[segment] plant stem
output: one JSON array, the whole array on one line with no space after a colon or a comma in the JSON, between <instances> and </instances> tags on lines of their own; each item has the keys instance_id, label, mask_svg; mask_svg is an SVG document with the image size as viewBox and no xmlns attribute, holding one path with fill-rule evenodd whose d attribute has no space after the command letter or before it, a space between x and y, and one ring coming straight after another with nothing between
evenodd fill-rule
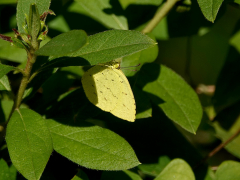
<instances>
[{"instance_id":1,"label":"plant stem","mask_svg":"<svg viewBox=\"0 0 240 180\"><path fill-rule=\"evenodd\" d=\"M32 68L34 63L35 63L36 59L37 56L33 54L29 54L28 57L28 61L24 71L25 73L22 79L19 89L18 93L16 97L14 109L18 109L20 106L24 92L27 86L31 73Z\"/></svg>"},{"instance_id":2,"label":"plant stem","mask_svg":"<svg viewBox=\"0 0 240 180\"><path fill-rule=\"evenodd\" d=\"M37 56L33 53L35 53L35 51L39 49L39 45L40 43L36 40L38 39L32 39L31 43L32 45L28 52L27 53L28 57L26 66L23 73L23 77L21 81L19 89L16 97L10 114L8 119L6 123L7 124L11 117L14 111L20 107L24 93L30 78L33 65L35 63Z\"/></svg>"},{"instance_id":3,"label":"plant stem","mask_svg":"<svg viewBox=\"0 0 240 180\"><path fill-rule=\"evenodd\" d=\"M147 34L145 33L150 33L157 25L168 13L174 6L179 0L167 0L162 6L161 8L155 15L152 19L142 31L142 33Z\"/></svg>"},{"instance_id":4,"label":"plant stem","mask_svg":"<svg viewBox=\"0 0 240 180\"><path fill-rule=\"evenodd\" d=\"M28 22L27 20L28 35L30 38L26 41L25 39L19 40L19 42L24 48L27 52L27 62L26 66L24 70L18 69L22 74L23 75L19 88L18 92L15 98L13 106L9 116L6 122L0 124L0 144L3 142L6 131L6 127L14 112L16 110L20 107L24 93L29 82L29 80L31 76L31 72L34 64L37 58L36 54L35 56L35 51L39 49L40 42L38 39L41 29L41 25L40 18L36 4L35 5L34 3L30 5ZM1 38L8 41L7 37L1 35ZM25 46L21 41L25 41L29 46ZM30 41L32 42L28 42L28 41Z\"/></svg>"},{"instance_id":5,"label":"plant stem","mask_svg":"<svg viewBox=\"0 0 240 180\"><path fill-rule=\"evenodd\" d=\"M31 75L31 71L34 63L35 63L37 57L34 53L39 47L39 43L38 43L33 47L32 47L30 51L28 53L28 58L26 66L23 73L22 73L23 75L18 92L15 99L14 104L11 111L7 121L4 123L0 124L0 144L3 142L6 131L6 127L14 111L20 107L25 90L29 81Z\"/></svg>"},{"instance_id":6,"label":"plant stem","mask_svg":"<svg viewBox=\"0 0 240 180\"><path fill-rule=\"evenodd\" d=\"M222 143L210 152L204 159L206 161L207 160L218 152L228 144L235 138L240 134L240 129L238 129L238 131L234 134L226 141L223 143Z\"/></svg>"},{"instance_id":7,"label":"plant stem","mask_svg":"<svg viewBox=\"0 0 240 180\"><path fill-rule=\"evenodd\" d=\"M209 153L206 157L202 159L200 163L195 167L197 167L208 160L210 158L213 156L228 144L240 134L240 129L238 129L232 136L223 143L222 143L219 145Z\"/></svg>"}]
</instances>

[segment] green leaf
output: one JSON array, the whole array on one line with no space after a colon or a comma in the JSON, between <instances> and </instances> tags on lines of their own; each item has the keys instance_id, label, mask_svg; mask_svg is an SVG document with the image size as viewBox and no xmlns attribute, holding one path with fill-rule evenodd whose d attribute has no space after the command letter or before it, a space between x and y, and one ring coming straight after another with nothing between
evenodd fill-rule
<instances>
[{"instance_id":1,"label":"green leaf","mask_svg":"<svg viewBox=\"0 0 240 180\"><path fill-rule=\"evenodd\" d=\"M103 63L132 54L153 46L156 44L152 39L145 35L137 31L110 30L90 36L89 37L89 44L85 46L78 51L69 56L81 56L79 57L66 57L54 58L47 63L42 66L38 71L42 71L51 68L71 66L78 66L95 65L101 63ZM156 56L157 52L156 46L148 50L150 51L143 52L143 58L147 52L147 54L152 53L150 57L148 57L146 61L151 61ZM124 38L125 41L122 40L124 36L131 36L131 38ZM134 62L137 62L132 59ZM141 55L136 55L139 56Z\"/></svg>"},{"instance_id":2,"label":"green leaf","mask_svg":"<svg viewBox=\"0 0 240 180\"><path fill-rule=\"evenodd\" d=\"M3 180L9 180L9 169L7 164L4 159L0 159L0 179Z\"/></svg>"},{"instance_id":3,"label":"green leaf","mask_svg":"<svg viewBox=\"0 0 240 180\"><path fill-rule=\"evenodd\" d=\"M228 0L228 2L232 2L236 3L240 5L240 0Z\"/></svg>"},{"instance_id":4,"label":"green leaf","mask_svg":"<svg viewBox=\"0 0 240 180\"><path fill-rule=\"evenodd\" d=\"M140 164L133 150L129 144L121 137L114 133L109 130L96 126L90 124L80 123L78 127L76 122L70 123L68 121L61 119L61 121L57 121L49 119L47 122L50 130L53 141L54 150L72 161L82 166L93 169L104 170L122 170L132 168Z\"/></svg>"},{"instance_id":5,"label":"green leaf","mask_svg":"<svg viewBox=\"0 0 240 180\"><path fill-rule=\"evenodd\" d=\"M143 64L148 63L154 62L156 59L158 55L158 46L154 46L150 48L148 48L146 49L128 56L124 57L122 60L121 67L124 67L135 66L139 64L141 65L135 68L135 69L139 70ZM131 76L135 75L138 71L132 71L127 68L121 68L121 69L126 76ZM156 39L150 34L146 35L148 36L154 40L157 45Z\"/></svg>"},{"instance_id":6,"label":"green leaf","mask_svg":"<svg viewBox=\"0 0 240 180\"><path fill-rule=\"evenodd\" d=\"M190 21L191 17L195 16L198 10L196 9L191 9L189 16L178 16L177 12L174 16L175 18L179 17L178 22L180 23L177 31L171 31L171 37L180 37L178 38L171 38L167 41L161 41L158 48L162 50L158 57L158 61L171 67L184 76L188 79L191 77L191 83L196 85L200 84L211 85L217 84L216 83L219 73L228 59L238 58L238 53L234 52L229 43L229 38L231 38L235 31L234 30L239 19L238 9L231 6L227 6L226 13L223 17L219 19L218 23L212 24L212 28L207 28L207 27L199 29L199 35L193 35L190 39L187 37L182 37L194 33L188 26L182 26L180 22L191 22L191 27L206 26L202 24L209 23L206 20L202 22L201 18L197 21ZM171 30L176 24L174 22L169 24ZM186 74L186 67L189 67L187 71L189 72ZM198 24L193 25L193 22ZM196 8L196 5L192 5ZM187 60L189 56L189 62Z\"/></svg>"},{"instance_id":7,"label":"green leaf","mask_svg":"<svg viewBox=\"0 0 240 180\"><path fill-rule=\"evenodd\" d=\"M128 170L123 170L125 171L105 171L102 173L101 180L142 180L142 178L137 174L133 172Z\"/></svg>"},{"instance_id":8,"label":"green leaf","mask_svg":"<svg viewBox=\"0 0 240 180\"><path fill-rule=\"evenodd\" d=\"M0 40L0 58L19 63L21 63L25 61L26 61L27 57L26 51L23 49L18 48L14 46L10 46L12 45L8 42L1 39ZM4 34L4 35L13 37L15 35L11 32L7 33Z\"/></svg>"},{"instance_id":9,"label":"green leaf","mask_svg":"<svg viewBox=\"0 0 240 180\"><path fill-rule=\"evenodd\" d=\"M240 170L239 172L240 167L240 163L235 161L224 161L218 168L216 172L216 179L214 180L235 180L240 179Z\"/></svg>"},{"instance_id":10,"label":"green leaf","mask_svg":"<svg viewBox=\"0 0 240 180\"><path fill-rule=\"evenodd\" d=\"M204 175L204 180L216 180L215 173L211 168L210 166L207 171L207 173L205 172L203 172L205 176ZM196 176L197 176L197 175L196 174Z\"/></svg>"},{"instance_id":11,"label":"green leaf","mask_svg":"<svg viewBox=\"0 0 240 180\"><path fill-rule=\"evenodd\" d=\"M168 155L169 157L176 158L178 157L183 159L188 162L192 166L194 166L201 161L202 158L196 148L192 146L189 142L170 120L166 117L162 110L157 105L153 104L153 113L151 118L141 119L137 120L133 123L123 122L120 120L116 120L112 117L103 119L103 122L108 128L122 136L129 142L134 149L138 157L143 164L157 163L159 159L159 155ZM203 168L205 166L201 166L198 170Z\"/></svg>"},{"instance_id":12,"label":"green leaf","mask_svg":"<svg viewBox=\"0 0 240 180\"><path fill-rule=\"evenodd\" d=\"M223 1L224 0L198 0L198 2L202 12L206 19L212 22L214 22L214 20L215 20L220 7Z\"/></svg>"},{"instance_id":13,"label":"green leaf","mask_svg":"<svg viewBox=\"0 0 240 180\"><path fill-rule=\"evenodd\" d=\"M18 48L23 49L27 51L27 47L28 45L23 41L17 38L13 37L11 38L12 42L12 45Z\"/></svg>"},{"instance_id":14,"label":"green leaf","mask_svg":"<svg viewBox=\"0 0 240 180\"><path fill-rule=\"evenodd\" d=\"M74 9L73 9L69 11L75 12L73 11L89 16L98 21L107 27L111 29L119 29L126 30L128 29L127 18L122 15L123 13L120 8L121 8L120 4L113 2L109 0L100 0L96 1L82 0L74 0L81 6L75 6Z\"/></svg>"},{"instance_id":15,"label":"green leaf","mask_svg":"<svg viewBox=\"0 0 240 180\"><path fill-rule=\"evenodd\" d=\"M175 159L171 161L164 169L154 180L195 180L194 174L191 168L184 160L180 159Z\"/></svg>"},{"instance_id":16,"label":"green leaf","mask_svg":"<svg viewBox=\"0 0 240 180\"><path fill-rule=\"evenodd\" d=\"M0 4L16 4L17 2L17 0L0 0Z\"/></svg>"},{"instance_id":17,"label":"green leaf","mask_svg":"<svg viewBox=\"0 0 240 180\"><path fill-rule=\"evenodd\" d=\"M52 152L52 143L51 136L43 118L35 112L29 109L17 109L13 114L8 124L7 129L6 136L6 140L10 156L12 162L17 169L25 178L33 180L38 180L41 176L44 169Z\"/></svg>"},{"instance_id":18,"label":"green leaf","mask_svg":"<svg viewBox=\"0 0 240 180\"><path fill-rule=\"evenodd\" d=\"M7 76L5 75L1 78L0 79L0 90L4 90L11 91L11 89L9 81Z\"/></svg>"},{"instance_id":19,"label":"green leaf","mask_svg":"<svg viewBox=\"0 0 240 180\"><path fill-rule=\"evenodd\" d=\"M50 4L51 0L18 0L17 7L17 19L18 29L20 33L25 33L25 32L22 26L25 24L25 14L27 14L28 16L29 12L30 4L36 3L35 4L37 5L38 11L40 15L42 14L49 9Z\"/></svg>"},{"instance_id":20,"label":"green leaf","mask_svg":"<svg viewBox=\"0 0 240 180\"><path fill-rule=\"evenodd\" d=\"M9 172L10 176L9 174L9 180L16 180L17 178L17 170L12 164L9 168Z\"/></svg>"},{"instance_id":21,"label":"green leaf","mask_svg":"<svg viewBox=\"0 0 240 180\"><path fill-rule=\"evenodd\" d=\"M79 56L89 61L90 65L93 65L106 62L132 54L156 45L156 43L152 39L138 31L122 30L110 30L90 36L89 37L89 44L85 46L78 51L70 55L74 57Z\"/></svg>"},{"instance_id":22,"label":"green leaf","mask_svg":"<svg viewBox=\"0 0 240 180\"><path fill-rule=\"evenodd\" d=\"M148 93L151 100L161 108L168 117L183 128L190 132L195 134L198 127L201 121L202 115L202 108L197 95L189 85L178 75L171 70L164 66L161 66L157 64L148 64L143 66L140 72L140 76L138 79L138 83L142 86L144 91Z\"/></svg>"},{"instance_id":23,"label":"green leaf","mask_svg":"<svg viewBox=\"0 0 240 180\"><path fill-rule=\"evenodd\" d=\"M0 78L1 78L5 75L12 70L14 70L15 67L10 66L6 65L4 65L0 63Z\"/></svg>"},{"instance_id":24,"label":"green leaf","mask_svg":"<svg viewBox=\"0 0 240 180\"><path fill-rule=\"evenodd\" d=\"M12 101L8 100L1 100L0 98L0 122L6 122L4 121L8 118L11 111L13 105L13 101L11 100Z\"/></svg>"},{"instance_id":25,"label":"green leaf","mask_svg":"<svg viewBox=\"0 0 240 180\"><path fill-rule=\"evenodd\" d=\"M158 163L152 164L142 164L137 167L145 174L156 177L167 165L171 161L169 157L167 156L160 156L158 160Z\"/></svg>"},{"instance_id":26,"label":"green leaf","mask_svg":"<svg viewBox=\"0 0 240 180\"><path fill-rule=\"evenodd\" d=\"M82 30L73 30L66 33L63 33L57 36L51 40L41 48L35 52L35 54L43 56L60 56L67 55L67 54L75 52L87 43L88 39L86 32Z\"/></svg>"},{"instance_id":27,"label":"green leaf","mask_svg":"<svg viewBox=\"0 0 240 180\"><path fill-rule=\"evenodd\" d=\"M27 25L28 30L27 28L27 30L29 35L31 36L32 40L37 41L38 35L40 34L41 28L40 17L38 9L36 4L34 3L35 4L30 4L29 14L28 12L27 16L28 14Z\"/></svg>"},{"instance_id":28,"label":"green leaf","mask_svg":"<svg viewBox=\"0 0 240 180\"><path fill-rule=\"evenodd\" d=\"M65 19L63 15L57 15L56 17L48 22L48 26L51 30L55 30L61 32L67 32L71 30L69 26L67 21Z\"/></svg>"},{"instance_id":29,"label":"green leaf","mask_svg":"<svg viewBox=\"0 0 240 180\"><path fill-rule=\"evenodd\" d=\"M12 165L9 167L7 163L6 163L4 159L0 159L0 179L3 180L16 180L17 176L17 172L16 168Z\"/></svg>"},{"instance_id":30,"label":"green leaf","mask_svg":"<svg viewBox=\"0 0 240 180\"><path fill-rule=\"evenodd\" d=\"M80 169L78 172L71 180L89 180L88 176Z\"/></svg>"}]
</instances>

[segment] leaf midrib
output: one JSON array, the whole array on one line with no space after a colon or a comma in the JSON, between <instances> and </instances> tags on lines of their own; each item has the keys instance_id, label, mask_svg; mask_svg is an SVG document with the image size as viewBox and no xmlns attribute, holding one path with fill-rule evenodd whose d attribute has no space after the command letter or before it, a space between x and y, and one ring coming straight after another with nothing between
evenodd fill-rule
<instances>
[{"instance_id":1,"label":"leaf midrib","mask_svg":"<svg viewBox=\"0 0 240 180\"><path fill-rule=\"evenodd\" d=\"M104 151L101 149L97 149L97 148L84 143L85 142L78 141L69 137L65 136L62 135L52 131L50 132L53 133L57 135L61 136L74 141L78 143L80 143L86 146L90 147L94 149L96 149L102 152L115 156L119 157L124 160L129 160L130 159L132 162L136 162L131 160L132 156L130 157L129 158L129 159L128 159L124 157L118 156L117 154L113 154L106 151ZM102 139L100 138L92 138L95 139ZM74 134L79 132L73 132L75 133L71 133ZM57 127L56 125L54 128ZM117 153L120 152L119 150Z\"/></svg>"},{"instance_id":2,"label":"leaf midrib","mask_svg":"<svg viewBox=\"0 0 240 180\"><path fill-rule=\"evenodd\" d=\"M171 92L167 91L167 89L161 84L160 80L157 80L158 84L162 87L169 96L175 103L183 113L183 114L188 121L189 124L192 129L192 130L195 134L195 131L193 127L191 122L187 116L185 112L173 97L170 93Z\"/></svg>"},{"instance_id":3,"label":"leaf midrib","mask_svg":"<svg viewBox=\"0 0 240 180\"><path fill-rule=\"evenodd\" d=\"M19 113L20 119L21 119L24 126L25 131L27 138L28 143L28 147L30 150L30 152L32 152L32 149L31 148L29 139L26 127L23 117L19 109L17 109L15 110ZM34 170L33 174L34 173L36 180L37 178L35 170L33 161L33 157L31 153L31 155L32 166Z\"/></svg>"},{"instance_id":4,"label":"leaf midrib","mask_svg":"<svg viewBox=\"0 0 240 180\"><path fill-rule=\"evenodd\" d=\"M99 50L89 52L76 55L74 56L81 56L93 53L101 52L102 51L109 50L121 47L126 47L136 45L141 45L139 44L143 45L146 44L147 45L148 44L153 46L156 44L148 43L134 43L136 44L125 45L113 47ZM142 50L144 49L140 49L140 50L133 52L134 53ZM149 47L151 47L150 45Z\"/></svg>"}]
</instances>

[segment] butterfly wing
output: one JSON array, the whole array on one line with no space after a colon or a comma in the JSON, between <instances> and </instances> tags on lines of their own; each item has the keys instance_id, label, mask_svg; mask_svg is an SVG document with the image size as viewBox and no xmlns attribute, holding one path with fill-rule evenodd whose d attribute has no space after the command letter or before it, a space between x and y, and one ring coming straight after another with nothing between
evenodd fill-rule
<instances>
[{"instance_id":1,"label":"butterfly wing","mask_svg":"<svg viewBox=\"0 0 240 180\"><path fill-rule=\"evenodd\" d=\"M117 69L112 66L104 66L97 65L85 72L82 78L82 82L83 88L88 99L92 103L101 109L105 111L109 112L118 117L125 120L129 121L134 122L136 114L136 109L135 100L129 83L126 77L123 72L119 69Z\"/></svg>"},{"instance_id":2,"label":"butterfly wing","mask_svg":"<svg viewBox=\"0 0 240 180\"><path fill-rule=\"evenodd\" d=\"M118 87L119 83L116 80L117 76L115 72L110 67L106 66L100 66L98 65L93 67L83 74L82 81L83 88L87 97L91 103L92 103L101 109L105 111L109 112L116 108L118 102L118 98L120 91Z\"/></svg>"},{"instance_id":3,"label":"butterfly wing","mask_svg":"<svg viewBox=\"0 0 240 180\"><path fill-rule=\"evenodd\" d=\"M120 118L128 121L133 122L135 121L136 112L136 108L134 96L132 92L132 90L127 78L126 77L123 72L119 69L113 69L113 70L116 74L119 77L117 78L120 83L118 83L120 91L117 107L111 111L112 114Z\"/></svg>"}]
</instances>

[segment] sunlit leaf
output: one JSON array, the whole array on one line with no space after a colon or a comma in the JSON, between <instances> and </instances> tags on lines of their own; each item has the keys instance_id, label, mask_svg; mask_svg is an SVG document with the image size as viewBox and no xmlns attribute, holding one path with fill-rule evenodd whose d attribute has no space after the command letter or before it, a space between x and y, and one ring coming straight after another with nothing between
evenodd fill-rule
<instances>
[{"instance_id":1,"label":"sunlit leaf","mask_svg":"<svg viewBox=\"0 0 240 180\"><path fill-rule=\"evenodd\" d=\"M11 160L14 165L21 174L28 179L36 180L40 179L40 178L45 167L52 152L52 142L50 134L48 129L45 123L45 121L40 115L33 111L29 109L17 109L13 114L7 126L6 139L7 144Z\"/></svg>"},{"instance_id":2,"label":"sunlit leaf","mask_svg":"<svg viewBox=\"0 0 240 180\"><path fill-rule=\"evenodd\" d=\"M10 66L6 65L4 65L0 63L0 78L1 78L9 72L15 68L15 67Z\"/></svg>"},{"instance_id":3,"label":"sunlit leaf","mask_svg":"<svg viewBox=\"0 0 240 180\"><path fill-rule=\"evenodd\" d=\"M202 115L202 108L196 93L193 90L181 77L167 67L156 64L148 64L145 66L143 66L140 72L140 76L138 79L138 83L142 86L144 91L148 93L151 100L161 108L168 117L183 128L190 132L195 134L198 127L201 121Z\"/></svg>"},{"instance_id":4,"label":"sunlit leaf","mask_svg":"<svg viewBox=\"0 0 240 180\"><path fill-rule=\"evenodd\" d=\"M235 161L224 161L218 168L216 172L216 180L235 180L240 179L240 170L239 172L240 167L240 163Z\"/></svg>"},{"instance_id":5,"label":"sunlit leaf","mask_svg":"<svg viewBox=\"0 0 240 180\"><path fill-rule=\"evenodd\" d=\"M86 44L88 39L86 32L82 30L73 30L68 32L67 32L59 35L50 40L50 41L38 50L35 53L35 54L43 56L61 56L66 55L75 51L76 51Z\"/></svg>"},{"instance_id":6,"label":"sunlit leaf","mask_svg":"<svg viewBox=\"0 0 240 180\"><path fill-rule=\"evenodd\" d=\"M180 159L175 159L171 161L163 170L154 180L189 180L195 180L195 177L193 172L191 168L184 160Z\"/></svg>"},{"instance_id":7,"label":"sunlit leaf","mask_svg":"<svg viewBox=\"0 0 240 180\"><path fill-rule=\"evenodd\" d=\"M84 14L91 17L95 19L104 25L109 28L126 30L128 29L127 18L120 14L119 11L119 6L121 5L116 2L118 1L102 0L95 1L83 0L76 0L77 4L78 2L80 6L71 10L72 12L74 11L79 13Z\"/></svg>"},{"instance_id":8,"label":"sunlit leaf","mask_svg":"<svg viewBox=\"0 0 240 180\"><path fill-rule=\"evenodd\" d=\"M82 166L93 169L104 170L122 170L131 168L137 166L139 162L132 148L124 139L113 132L107 129L101 128L100 127L85 123L73 123L75 122L70 123L69 120L65 120L57 121L49 119L47 122L50 130L53 141L54 150L72 161Z\"/></svg>"},{"instance_id":9,"label":"sunlit leaf","mask_svg":"<svg viewBox=\"0 0 240 180\"><path fill-rule=\"evenodd\" d=\"M85 46L78 51L70 55L71 56L75 56L73 57L79 56L89 61L91 65L107 62L112 60L115 59L129 55L156 45L156 43L152 39L138 31L120 30L110 30L90 36L89 37L89 44Z\"/></svg>"},{"instance_id":10,"label":"sunlit leaf","mask_svg":"<svg viewBox=\"0 0 240 180\"><path fill-rule=\"evenodd\" d=\"M30 4L34 3L36 4L40 15L42 14L49 9L50 4L51 0L18 0L17 7L17 19L18 29L20 33L25 33L23 27L25 20L25 14L27 14L28 16L29 12Z\"/></svg>"},{"instance_id":11,"label":"sunlit leaf","mask_svg":"<svg viewBox=\"0 0 240 180\"><path fill-rule=\"evenodd\" d=\"M199 5L202 11L202 12L206 19L212 22L214 22L214 20L215 20L220 7L223 1L224 0L198 0Z\"/></svg>"},{"instance_id":12,"label":"sunlit leaf","mask_svg":"<svg viewBox=\"0 0 240 180\"><path fill-rule=\"evenodd\" d=\"M0 90L5 90L10 91L11 89L9 81L7 76L5 75L1 78L0 79Z\"/></svg>"}]
</instances>

